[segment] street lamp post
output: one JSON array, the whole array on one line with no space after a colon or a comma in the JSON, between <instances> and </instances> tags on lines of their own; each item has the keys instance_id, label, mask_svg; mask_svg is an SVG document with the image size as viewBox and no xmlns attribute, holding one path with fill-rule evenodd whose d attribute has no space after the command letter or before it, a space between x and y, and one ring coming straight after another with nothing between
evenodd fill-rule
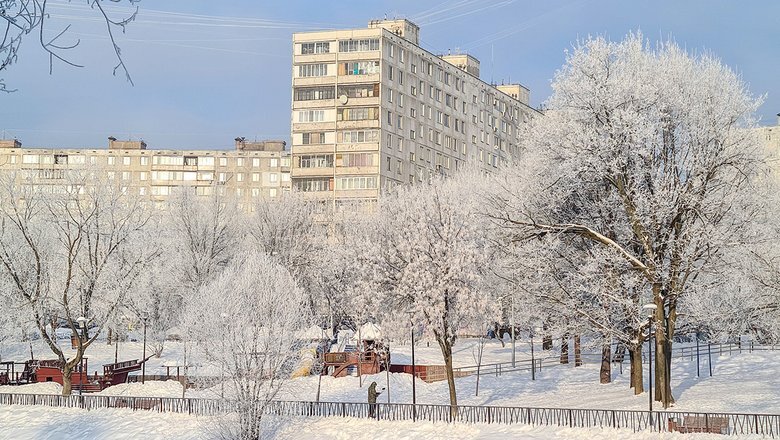
<instances>
[{"instance_id":1,"label":"street lamp post","mask_svg":"<svg viewBox=\"0 0 780 440\"><path fill-rule=\"evenodd\" d=\"M412 310L406 313L408 313L410 317L411 335L411 351L412 373L412 393L413 415L413 420L416 420L416 383L415 379L416 373L415 354L414 343L414 327L412 319L413 315Z\"/></svg>"},{"instance_id":2,"label":"street lamp post","mask_svg":"<svg viewBox=\"0 0 780 440\"><path fill-rule=\"evenodd\" d=\"M653 367L652 352L652 326L654 314L657 308L656 304L646 304L642 308L647 311L648 325L648 352L649 360L648 371L649 379L648 383L649 407L650 416L649 417L650 425L653 425L652 414L653 395L652 391L653 381L652 371Z\"/></svg>"},{"instance_id":3,"label":"street lamp post","mask_svg":"<svg viewBox=\"0 0 780 440\"><path fill-rule=\"evenodd\" d=\"M145 382L145 375L146 353L146 346L147 328L148 314L147 312L143 312L141 317L143 322L143 345L142 374L141 383L144 384Z\"/></svg>"},{"instance_id":4,"label":"street lamp post","mask_svg":"<svg viewBox=\"0 0 780 440\"><path fill-rule=\"evenodd\" d=\"M510 322L511 327L512 347L512 358L511 356L512 363L512 367L516 369L516 345L515 338L516 340L515 327L515 316L514 291L512 291L511 298L511 308L512 308L510 317L511 323Z\"/></svg>"},{"instance_id":5,"label":"street lamp post","mask_svg":"<svg viewBox=\"0 0 780 440\"><path fill-rule=\"evenodd\" d=\"M697 378L701 377L700 376L700 347L699 340L700 330L697 326L695 333L696 345L696 358L697 374Z\"/></svg>"},{"instance_id":6,"label":"street lamp post","mask_svg":"<svg viewBox=\"0 0 780 440\"><path fill-rule=\"evenodd\" d=\"M531 363L532 380L535 380L535 368L534 347L534 343L533 339L534 333L534 327L530 328L530 334L531 356Z\"/></svg>"},{"instance_id":7,"label":"street lamp post","mask_svg":"<svg viewBox=\"0 0 780 440\"><path fill-rule=\"evenodd\" d=\"M87 329L86 324L88 319L80 315L76 320L82 332L81 339L82 337L81 346L83 346L84 341L88 339ZM80 361L79 368L79 372L80 376L79 381L79 395L83 395L84 367L84 363ZM83 357L83 351L82 354Z\"/></svg>"}]
</instances>

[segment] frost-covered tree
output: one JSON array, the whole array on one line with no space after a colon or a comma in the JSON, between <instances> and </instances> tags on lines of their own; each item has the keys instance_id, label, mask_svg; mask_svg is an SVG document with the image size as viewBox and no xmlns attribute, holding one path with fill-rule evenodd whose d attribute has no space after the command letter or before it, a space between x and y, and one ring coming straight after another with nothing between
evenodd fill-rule
<instances>
[{"instance_id":1,"label":"frost-covered tree","mask_svg":"<svg viewBox=\"0 0 780 440\"><path fill-rule=\"evenodd\" d=\"M458 404L452 366L452 350L459 330L470 324L496 321L498 302L491 291L483 283L484 274L490 264L490 248L484 223L478 209L477 188L483 186L479 176L468 175L444 180L436 179L430 184L397 187L393 192L381 197L369 228L363 231L365 238L361 261L364 266L367 284L363 290L362 302L383 324L383 328L408 328L409 322L422 327L435 338L441 350L446 368L450 402L453 408Z\"/></svg>"},{"instance_id":2,"label":"frost-covered tree","mask_svg":"<svg viewBox=\"0 0 780 440\"><path fill-rule=\"evenodd\" d=\"M674 402L670 383L672 347L679 299L690 291L702 269L718 264L723 249L743 243L742 226L749 222L754 209L752 188L763 164L749 128L758 102L735 73L711 55L690 55L672 42L649 47L640 35L630 35L620 43L594 37L576 46L553 81L553 94L547 104L545 116L534 119L524 140L524 161L511 170L518 185L508 186L500 198L505 226L513 228L518 238L558 234L573 243L584 240L599 246L621 259L624 265L642 276L647 286L641 297L658 305L653 323L656 343L656 397L666 408Z\"/></svg>"},{"instance_id":3,"label":"frost-covered tree","mask_svg":"<svg viewBox=\"0 0 780 440\"><path fill-rule=\"evenodd\" d=\"M32 322L39 335L62 364L64 396L71 393L73 370L81 361L87 348L93 343L132 289L138 276L149 260L149 250L144 245L144 231L149 215L137 198L126 195L119 186L96 180L74 170L62 185L52 187L52 192L34 191L33 187L15 175L4 175L0 187L0 276L4 277L14 300L23 314L22 320ZM76 353L69 358L58 342L56 332L61 322L68 327L76 341ZM79 317L88 320L85 324L79 323Z\"/></svg>"},{"instance_id":4,"label":"frost-covered tree","mask_svg":"<svg viewBox=\"0 0 780 440\"><path fill-rule=\"evenodd\" d=\"M248 218L243 230L246 236L250 238L258 250L274 258L293 275L298 285L310 295L309 303L313 312L319 311L317 305L322 300L318 282L318 278L322 269L321 260L326 244L326 223L319 212L316 202L306 201L301 193L287 192L277 199L262 198L254 206L254 211Z\"/></svg>"},{"instance_id":5,"label":"frost-covered tree","mask_svg":"<svg viewBox=\"0 0 780 440\"><path fill-rule=\"evenodd\" d=\"M230 421L220 424L218 429L228 431L219 433L224 437L250 440L262 438L264 408L276 395L297 364L300 346L295 337L296 332L311 325L305 292L297 286L291 274L273 258L261 252L246 250L240 258L232 260L224 271L200 288L194 296L188 298L185 327L188 338L196 342L209 365L220 369L228 379L233 391L224 397L236 404L237 423Z\"/></svg>"},{"instance_id":6,"label":"frost-covered tree","mask_svg":"<svg viewBox=\"0 0 780 440\"><path fill-rule=\"evenodd\" d=\"M51 3L47 0L0 0L0 32L3 36L0 40L0 75L17 61L22 41L34 35L39 45L49 57L51 71L55 61L76 67L82 67L67 57L65 52L78 46L80 42L79 38L72 36L69 32L72 23L58 29L52 28L52 33L47 33L53 16L48 7ZM101 0L86 0L85 4L97 18L104 22L117 62L114 74L120 69L128 81L133 83L121 55L121 51L114 38L115 32L119 31L124 32L126 26L135 19L137 10L133 13L122 16L106 8L106 2ZM0 91L8 91L2 77L0 77ZM139 0L127 0L128 5L132 5ZM110 0L114 3L124 3L124 0ZM80 17L72 16L67 19L78 20Z\"/></svg>"}]
</instances>

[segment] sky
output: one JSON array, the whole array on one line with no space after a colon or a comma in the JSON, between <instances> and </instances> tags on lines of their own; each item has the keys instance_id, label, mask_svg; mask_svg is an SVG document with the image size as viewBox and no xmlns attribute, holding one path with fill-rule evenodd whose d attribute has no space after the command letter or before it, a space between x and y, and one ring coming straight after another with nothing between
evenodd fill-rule
<instances>
[{"instance_id":1,"label":"sky","mask_svg":"<svg viewBox=\"0 0 780 440\"><path fill-rule=\"evenodd\" d=\"M127 82L122 73L112 74L116 61L104 25L86 1L48 0L50 16L44 35L53 36L69 25L61 43L80 41L78 47L60 53L69 60L85 66L80 69L55 61L50 75L48 55L37 44L36 35L27 36L20 47L18 62L0 74L13 93L0 93L0 138L19 138L27 147L93 148L106 146L109 135L121 139L145 140L150 148L195 149L232 148L234 138L290 140L292 33L323 29L362 28L375 18L408 18L421 26L421 45L432 53L467 52L481 60L481 78L488 82L519 82L531 89L531 103L535 108L549 98L551 79L565 61L565 51L587 36L604 36L615 41L638 29L650 42L672 39L692 53L713 53L741 75L755 96L766 96L758 114L761 125L775 125L780 110L780 3L776 0L737 1L726 0L349 0L225 1L177 0L139 1L137 19L115 36L134 84ZM126 1L111 9L114 18L133 12Z\"/></svg>"}]
</instances>

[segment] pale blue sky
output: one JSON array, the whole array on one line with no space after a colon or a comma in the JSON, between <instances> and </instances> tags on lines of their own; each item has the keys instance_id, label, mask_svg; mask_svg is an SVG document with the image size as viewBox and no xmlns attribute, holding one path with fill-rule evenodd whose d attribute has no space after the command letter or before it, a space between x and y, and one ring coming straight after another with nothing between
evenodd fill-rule
<instances>
[{"instance_id":1,"label":"pale blue sky","mask_svg":"<svg viewBox=\"0 0 780 440\"><path fill-rule=\"evenodd\" d=\"M48 59L35 44L34 37L23 42L19 62L2 75L16 93L0 95L0 127L7 137L18 137L27 146L76 147L105 147L107 137L145 139L151 148L232 148L233 137L289 139L292 32L328 28L362 28L371 18L406 17L420 24L422 46L437 54L461 49L481 59L483 81L518 81L530 88L534 107L544 101L550 93L549 80L564 61L564 50L579 38L597 34L620 40L627 32L639 29L651 40L672 38L692 52L710 51L741 73L754 95L768 94L760 113L763 125L773 124L780 109L780 7L778 0L750 1L714 0L557 0L541 1L519 0L353 0L223 1L175 0L141 1L138 19L118 40L136 86L132 87L119 75L114 78L112 52L101 25L81 1L50 0L53 19L49 25L52 32L66 23L73 23L72 38L81 38L81 46L66 55L87 67L79 69L55 63L53 76L48 74Z\"/></svg>"}]
</instances>

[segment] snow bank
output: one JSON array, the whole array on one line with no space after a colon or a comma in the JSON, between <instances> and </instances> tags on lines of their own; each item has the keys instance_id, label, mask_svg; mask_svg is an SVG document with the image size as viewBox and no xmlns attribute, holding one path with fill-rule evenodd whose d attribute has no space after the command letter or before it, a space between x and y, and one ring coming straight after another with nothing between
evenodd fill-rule
<instances>
[{"instance_id":1,"label":"snow bank","mask_svg":"<svg viewBox=\"0 0 780 440\"><path fill-rule=\"evenodd\" d=\"M43 382L41 383L37 383L15 386L0 386L0 393L11 394L47 394L60 395L62 392L62 386L55 382Z\"/></svg>"},{"instance_id":2,"label":"snow bank","mask_svg":"<svg viewBox=\"0 0 780 440\"><path fill-rule=\"evenodd\" d=\"M145 397L182 397L182 385L177 381L169 380L167 381L147 381L143 384L139 382L135 383L120 384L109 387L102 391L95 394L99 395L120 396Z\"/></svg>"}]
</instances>

